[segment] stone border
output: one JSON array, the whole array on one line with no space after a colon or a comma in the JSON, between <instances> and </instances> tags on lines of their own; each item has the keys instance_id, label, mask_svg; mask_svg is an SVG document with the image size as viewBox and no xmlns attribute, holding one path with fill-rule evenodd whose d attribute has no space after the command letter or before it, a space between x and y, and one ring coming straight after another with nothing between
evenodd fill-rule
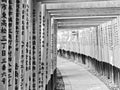
<instances>
[{"instance_id":1,"label":"stone border","mask_svg":"<svg viewBox=\"0 0 120 90\"><path fill-rule=\"evenodd\" d=\"M65 86L62 75L59 69L57 67L57 77L56 82L56 86L55 90L65 90Z\"/></svg>"}]
</instances>

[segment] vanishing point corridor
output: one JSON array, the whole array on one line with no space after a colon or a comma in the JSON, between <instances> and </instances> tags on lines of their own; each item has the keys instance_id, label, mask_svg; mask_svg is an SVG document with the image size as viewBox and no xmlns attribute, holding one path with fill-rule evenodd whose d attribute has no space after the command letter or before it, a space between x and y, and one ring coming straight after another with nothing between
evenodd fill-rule
<instances>
[{"instance_id":1,"label":"vanishing point corridor","mask_svg":"<svg viewBox=\"0 0 120 90\"><path fill-rule=\"evenodd\" d=\"M120 90L120 0L0 0L0 90Z\"/></svg>"}]
</instances>

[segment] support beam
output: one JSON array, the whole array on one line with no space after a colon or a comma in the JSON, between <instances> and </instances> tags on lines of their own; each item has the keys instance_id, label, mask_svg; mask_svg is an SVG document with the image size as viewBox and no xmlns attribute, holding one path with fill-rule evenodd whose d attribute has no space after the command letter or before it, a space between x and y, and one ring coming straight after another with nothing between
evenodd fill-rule
<instances>
[{"instance_id":1,"label":"support beam","mask_svg":"<svg viewBox=\"0 0 120 90\"><path fill-rule=\"evenodd\" d=\"M44 3L66 3L79 2L86 2L99 1L109 1L107 0L36 0L41 2ZM118 1L116 0L108 0L111 1Z\"/></svg>"},{"instance_id":2,"label":"support beam","mask_svg":"<svg viewBox=\"0 0 120 90\"><path fill-rule=\"evenodd\" d=\"M95 17L93 18L84 18L74 19L76 18L70 19L61 19L57 20L59 30L60 29L65 29L70 28L68 29L73 28L71 29L76 28L82 28L94 26L97 26L105 22L115 19L114 17L110 18L112 17L101 17L97 18Z\"/></svg>"},{"instance_id":3,"label":"support beam","mask_svg":"<svg viewBox=\"0 0 120 90\"><path fill-rule=\"evenodd\" d=\"M104 23L104 22L112 20L113 19L107 19L103 20L105 19L99 20L79 20L81 19L76 20L72 19L74 20L70 19L72 20L66 20L58 21L58 24L82 24L86 23L84 24L95 23Z\"/></svg>"},{"instance_id":4,"label":"support beam","mask_svg":"<svg viewBox=\"0 0 120 90\"><path fill-rule=\"evenodd\" d=\"M66 31L79 30L83 30L83 29L88 27L83 27L79 28L81 27L77 28L78 27L74 28L58 28L58 32L59 31L63 30L61 31ZM90 28L89 26L88 28Z\"/></svg>"},{"instance_id":5,"label":"support beam","mask_svg":"<svg viewBox=\"0 0 120 90\"><path fill-rule=\"evenodd\" d=\"M76 22L72 23L74 22L70 23L58 23L58 26L71 26L82 25L80 26L84 25L82 26L87 25L99 25L105 22L106 21L101 21L103 22Z\"/></svg>"},{"instance_id":6,"label":"support beam","mask_svg":"<svg viewBox=\"0 0 120 90\"><path fill-rule=\"evenodd\" d=\"M98 14L94 15L89 15L83 14L85 15L80 15L77 13L73 13L71 14L65 14L61 15L63 14L57 15L50 15L53 17L67 17L65 18L70 17L84 17L95 16L93 17L100 16L98 17L103 16L110 16L111 17L115 16L116 17L120 15L120 14L115 14L117 15L113 14L113 15L108 14L108 15L107 14L101 15L103 14L99 15L101 14L96 15Z\"/></svg>"},{"instance_id":7,"label":"support beam","mask_svg":"<svg viewBox=\"0 0 120 90\"><path fill-rule=\"evenodd\" d=\"M120 14L120 7L109 7L111 8L107 7L109 8L87 8L75 9L71 9L73 10L69 9L57 10L49 10L47 11L51 14L62 14L75 13L80 13L89 14L94 13L92 14L98 13L103 14L101 13L106 14Z\"/></svg>"},{"instance_id":8,"label":"support beam","mask_svg":"<svg viewBox=\"0 0 120 90\"><path fill-rule=\"evenodd\" d=\"M54 19L60 20L73 19L89 19L87 18L94 20L96 18L115 18L119 15L111 15L109 16L66 16L68 17L64 16L60 16L52 17Z\"/></svg>"},{"instance_id":9,"label":"support beam","mask_svg":"<svg viewBox=\"0 0 120 90\"><path fill-rule=\"evenodd\" d=\"M64 17L71 16L107 16L116 15L116 16L120 15L120 8L84 8L86 9L82 9L70 10L62 10L48 11L49 12L51 16L57 17L66 16Z\"/></svg>"},{"instance_id":10,"label":"support beam","mask_svg":"<svg viewBox=\"0 0 120 90\"><path fill-rule=\"evenodd\" d=\"M120 1L118 0L116 1L100 1L94 2L96 1L90 2L83 2L69 3L56 3L46 4L46 9L49 9L47 10L52 9L58 9L56 10L63 9L73 9L86 8L103 8L107 7L105 8L110 7L120 7Z\"/></svg>"},{"instance_id":11,"label":"support beam","mask_svg":"<svg viewBox=\"0 0 120 90\"><path fill-rule=\"evenodd\" d=\"M98 25L75 25L77 26L74 25L72 26L58 26L58 29L74 29L83 28L96 27Z\"/></svg>"},{"instance_id":12,"label":"support beam","mask_svg":"<svg viewBox=\"0 0 120 90\"><path fill-rule=\"evenodd\" d=\"M69 18L60 18L56 20L59 22L67 22L65 23L74 22L88 22L92 21L90 22L103 21L107 21L117 18L115 17L101 17L103 16L99 17L95 16L96 17L86 17L72 18L73 17Z\"/></svg>"}]
</instances>

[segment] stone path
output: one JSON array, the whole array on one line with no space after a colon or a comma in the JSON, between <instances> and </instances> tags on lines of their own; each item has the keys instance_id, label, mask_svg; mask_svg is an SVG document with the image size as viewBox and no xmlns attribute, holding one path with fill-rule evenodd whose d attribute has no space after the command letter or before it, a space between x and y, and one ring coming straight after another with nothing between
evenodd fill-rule
<instances>
[{"instance_id":1,"label":"stone path","mask_svg":"<svg viewBox=\"0 0 120 90\"><path fill-rule=\"evenodd\" d=\"M59 57L58 56L57 66L61 73L63 77L63 79L65 86L65 90L109 90L109 88L100 80L95 76L88 71L84 68L81 66L69 61L69 60Z\"/></svg>"}]
</instances>

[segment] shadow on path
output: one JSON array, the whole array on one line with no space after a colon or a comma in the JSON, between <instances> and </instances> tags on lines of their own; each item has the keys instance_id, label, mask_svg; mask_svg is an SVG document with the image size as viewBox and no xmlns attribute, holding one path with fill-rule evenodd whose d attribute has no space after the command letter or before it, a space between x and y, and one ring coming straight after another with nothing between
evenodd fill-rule
<instances>
[{"instance_id":1,"label":"shadow on path","mask_svg":"<svg viewBox=\"0 0 120 90\"><path fill-rule=\"evenodd\" d=\"M65 87L62 75L59 69L57 69L57 78L56 85L56 89L54 90L65 90Z\"/></svg>"}]
</instances>

